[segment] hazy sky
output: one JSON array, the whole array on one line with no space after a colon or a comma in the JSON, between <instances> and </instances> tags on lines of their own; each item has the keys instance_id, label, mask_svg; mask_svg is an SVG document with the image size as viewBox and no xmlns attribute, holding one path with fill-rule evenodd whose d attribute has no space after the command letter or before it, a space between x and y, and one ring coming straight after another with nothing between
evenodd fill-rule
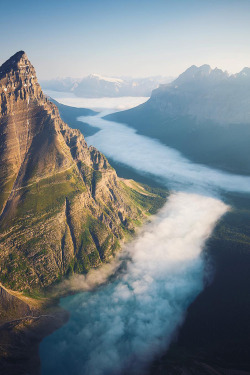
<instances>
[{"instance_id":1,"label":"hazy sky","mask_svg":"<svg viewBox=\"0 0 250 375\"><path fill-rule=\"evenodd\" d=\"M128 75L137 76L164 75L176 76L192 64L201 65L205 63L233 72L239 71L246 66L250 66L250 0L89 0L26 0L9 2L1 0L0 64L18 50L25 50L36 69L40 79L62 76L82 77L92 73L115 76Z\"/></svg>"}]
</instances>

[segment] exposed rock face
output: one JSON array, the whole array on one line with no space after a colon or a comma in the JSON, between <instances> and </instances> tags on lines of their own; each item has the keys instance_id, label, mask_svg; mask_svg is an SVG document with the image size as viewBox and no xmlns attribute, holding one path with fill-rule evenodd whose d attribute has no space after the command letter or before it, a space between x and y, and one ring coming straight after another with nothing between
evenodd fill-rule
<instances>
[{"instance_id":1,"label":"exposed rock face","mask_svg":"<svg viewBox=\"0 0 250 375\"><path fill-rule=\"evenodd\" d=\"M174 118L177 116L189 116L198 122L205 121L212 121L220 125L231 124L249 124L250 120L250 114L249 110L250 98L249 92L250 82L250 68L245 68L237 74L231 75L217 68L213 69L208 65L204 65L199 67L193 65L189 68L170 84L162 85L153 91L148 104L170 117Z\"/></svg>"},{"instance_id":2,"label":"exposed rock face","mask_svg":"<svg viewBox=\"0 0 250 375\"><path fill-rule=\"evenodd\" d=\"M133 232L133 220L144 215L142 204L135 202L131 189L120 180L104 156L93 147L88 147L81 133L68 127L60 118L57 107L44 96L37 80L35 71L24 52L20 51L0 67L0 203L0 279L4 285L15 289L28 291L47 287L65 275L75 272L86 272L92 267L96 267L111 258L119 246L119 242L125 232Z\"/></svg>"},{"instance_id":3,"label":"exposed rock face","mask_svg":"<svg viewBox=\"0 0 250 375\"><path fill-rule=\"evenodd\" d=\"M29 305L17 297L8 292L5 288L0 285L0 323L6 319L6 318L10 319L11 317L14 318L22 316L31 315L31 309Z\"/></svg>"}]
</instances>

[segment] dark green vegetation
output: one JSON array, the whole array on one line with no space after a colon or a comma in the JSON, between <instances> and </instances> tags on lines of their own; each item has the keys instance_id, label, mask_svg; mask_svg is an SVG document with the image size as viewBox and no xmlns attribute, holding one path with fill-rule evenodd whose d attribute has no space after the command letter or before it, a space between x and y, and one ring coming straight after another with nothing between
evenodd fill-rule
<instances>
[{"instance_id":1,"label":"dark green vegetation","mask_svg":"<svg viewBox=\"0 0 250 375\"><path fill-rule=\"evenodd\" d=\"M233 208L217 226L212 238L208 241L204 255L206 259L207 267L206 288L188 309L186 320L169 351L153 363L150 374L155 375L161 375L165 374L174 375L216 375L243 375L250 374L250 327L249 323L250 305L250 197L238 194L225 195L225 202ZM193 160L205 163L215 167L239 173L249 173L249 126L245 125L221 127L208 123L201 129L194 127L191 118L186 120L182 119L171 120L171 129L164 129L166 135L165 144L178 148ZM145 125L149 136L161 139L163 132L161 126L169 124L160 113L152 110L146 112L146 104L131 110L110 115L109 119L126 123L136 128L141 133L145 134ZM149 175L141 175L131 168L111 160L111 165L115 167L119 176L126 178L133 178L142 183L153 184L157 186L162 186L157 181L153 181ZM169 144L167 136L171 137L173 144Z\"/></svg>"},{"instance_id":2,"label":"dark green vegetation","mask_svg":"<svg viewBox=\"0 0 250 375\"><path fill-rule=\"evenodd\" d=\"M169 351L153 363L151 370L151 375L181 375L185 374L190 375L232 375L250 374L250 362L249 358L250 346L250 327L249 323L250 305L250 197L239 194L229 194L225 196L225 202L233 208L216 227L213 237L208 241L204 255L206 259L207 267L206 287L189 308L186 319ZM149 175L141 175L131 168L111 160L111 165L114 166L119 176L126 178L132 178L148 185L161 186L158 182L153 180ZM137 112L136 124L142 126L146 123L153 123L153 112L146 114L142 105L136 109L111 115L116 121L126 122L123 116ZM217 155L203 155L202 148L206 147L212 148L217 139L218 135L207 146L205 136L202 147L196 142L193 146L198 148L202 159L209 164L213 158L214 166L218 168ZM186 145L184 135L180 135L180 146L184 147ZM240 133L236 132L235 138L239 143ZM222 140L224 129L222 127L219 131ZM239 164L232 161L236 172ZM162 117L155 113L156 119L163 121ZM177 138L178 129L174 132L174 124L172 130ZM237 148L232 156L236 158ZM228 159L230 156L229 150L226 150ZM223 163L223 151L220 157ZM230 169L227 164L224 169ZM214 133L218 130L214 126ZM186 126L183 121L182 127Z\"/></svg>"},{"instance_id":3,"label":"dark green vegetation","mask_svg":"<svg viewBox=\"0 0 250 375\"><path fill-rule=\"evenodd\" d=\"M68 170L30 184L19 191L18 205L12 208L1 223L1 232L0 245L4 250L8 245L8 255L2 252L0 281L6 286L15 290L20 290L33 297L41 294L44 287L61 280L64 275L69 276L75 273L86 273L89 269L97 267L111 259L120 247L120 241L123 237L131 236L136 226L141 224L148 214L155 213L165 202L166 194L163 190L154 192L149 188L144 187L145 191L139 190L137 185L134 190L122 182L116 182L117 186L112 187L112 194L116 203L109 199L108 190L103 194L102 184L112 183L112 178L116 178L115 173L110 166L107 172L94 169L81 164L79 168L81 172L74 166ZM84 202L84 195L87 200L87 206ZM130 212L128 216L125 211Z\"/></svg>"},{"instance_id":4,"label":"dark green vegetation","mask_svg":"<svg viewBox=\"0 0 250 375\"><path fill-rule=\"evenodd\" d=\"M177 149L192 161L208 165L218 169L240 174L250 174L250 154L249 150L250 138L250 124L233 124L221 126L211 121L206 121L200 122L189 116L171 117L150 106L150 101L130 110L116 113L106 116L106 119L123 123L136 129L139 133L159 140L166 145Z\"/></svg>"},{"instance_id":5,"label":"dark green vegetation","mask_svg":"<svg viewBox=\"0 0 250 375\"><path fill-rule=\"evenodd\" d=\"M24 52L20 51L1 66L0 93L0 180L2 187L0 194L0 281L5 287L39 299L48 288L74 273L86 273L92 268L96 268L111 260L120 247L121 241L133 235L137 226L164 204L166 197L166 192L152 193L136 183L119 179L105 157L93 147L88 147L80 131L70 128L60 117L58 108L44 96L37 80L35 71ZM66 119L74 119L80 115L94 115L93 111L68 107L59 105Z\"/></svg>"},{"instance_id":6,"label":"dark green vegetation","mask_svg":"<svg viewBox=\"0 0 250 375\"><path fill-rule=\"evenodd\" d=\"M147 185L143 184L138 185L136 183L135 188L133 188L133 180L131 184L129 187L126 187L127 192L133 201L137 206L139 210L144 210L149 214L156 214L156 213L162 206L162 202L166 199L167 195L167 193L165 189L163 189L155 187L151 187Z\"/></svg>"}]
</instances>

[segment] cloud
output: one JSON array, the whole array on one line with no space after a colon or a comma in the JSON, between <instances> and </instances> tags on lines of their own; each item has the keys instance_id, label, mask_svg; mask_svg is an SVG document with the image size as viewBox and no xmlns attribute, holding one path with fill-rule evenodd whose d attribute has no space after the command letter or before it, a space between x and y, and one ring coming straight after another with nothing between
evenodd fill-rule
<instances>
[{"instance_id":1,"label":"cloud","mask_svg":"<svg viewBox=\"0 0 250 375\"><path fill-rule=\"evenodd\" d=\"M117 161L130 166L141 173L149 173L159 178L170 187L177 190L182 189L207 193L210 189L211 193L219 189L229 191L250 192L250 177L230 174L195 163L190 162L177 151L164 145L156 140L136 133L134 129L128 127L124 124L103 120L102 113L97 116L85 116L79 117L79 120L88 124L101 130L92 136L86 138L88 144L96 147L107 156Z\"/></svg>"},{"instance_id":2,"label":"cloud","mask_svg":"<svg viewBox=\"0 0 250 375\"><path fill-rule=\"evenodd\" d=\"M68 294L77 292L82 291L88 291L92 290L98 286L105 283L110 276L114 274L118 271L121 264L121 259L117 258L107 264L103 264L101 268L95 269L90 270L86 275L77 274L73 275L70 279L66 279L62 282L54 287L52 291L51 290L52 295L59 296L59 295L63 296Z\"/></svg>"},{"instance_id":3,"label":"cloud","mask_svg":"<svg viewBox=\"0 0 250 375\"><path fill-rule=\"evenodd\" d=\"M75 96L73 93L61 92L54 91L50 90L43 90L47 95L53 98L62 104L74 107L83 108L87 108L99 111L108 110L106 109L114 110L111 112L125 110L130 108L135 107L145 102L150 98L146 97L123 97L111 98L107 97L101 98L84 98Z\"/></svg>"},{"instance_id":4,"label":"cloud","mask_svg":"<svg viewBox=\"0 0 250 375\"><path fill-rule=\"evenodd\" d=\"M145 372L145 366L158 354L166 349L178 326L182 323L186 310L189 305L203 288L204 268L204 260L202 256L202 250L217 221L228 209L224 203L214 198L186 193L177 193L171 195L166 204L150 223L146 225L137 238L125 247L119 261L127 263L124 271L118 273L115 279L91 292L87 292L68 297L62 300L62 306L71 312L71 318L69 323L44 340L40 347L42 362L42 374L106 375L116 375L126 373L138 375Z\"/></svg>"},{"instance_id":5,"label":"cloud","mask_svg":"<svg viewBox=\"0 0 250 375\"><path fill-rule=\"evenodd\" d=\"M92 144L114 160L128 165L142 173L148 173L157 178L173 189L187 191L172 194L163 208L130 244L126 245L117 261L103 269L91 272L87 277L77 276L62 286L75 291L81 289L86 292L62 299L62 306L71 312L71 318L68 324L43 341L40 347L42 363L42 374L48 375L60 372L61 375L114 375L127 374L136 375L145 374L147 367L154 357L158 355L167 348L178 328L182 324L188 306L202 290L207 269L202 253L207 239L211 234L217 221L229 208L221 201L212 197L222 190L250 192L250 177L232 175L190 162L179 153L155 140L136 134L135 130L121 124L107 121L101 118L103 113L93 117L80 117L82 121L100 129L95 135L87 138L88 144Z\"/></svg>"}]
</instances>

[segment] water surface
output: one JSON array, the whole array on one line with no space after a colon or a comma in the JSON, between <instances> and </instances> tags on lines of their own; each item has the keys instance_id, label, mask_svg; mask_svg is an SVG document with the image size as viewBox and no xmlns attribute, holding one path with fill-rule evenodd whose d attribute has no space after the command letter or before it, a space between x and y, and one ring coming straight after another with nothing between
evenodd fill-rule
<instances>
[{"instance_id":1,"label":"water surface","mask_svg":"<svg viewBox=\"0 0 250 375\"><path fill-rule=\"evenodd\" d=\"M61 305L72 313L68 323L43 341L40 347L42 366L42 374L48 375L57 373L83 375L145 374L150 361L167 348L177 329L182 323L189 305L203 289L206 265L203 252L206 241L211 234L216 223L229 208L222 200L224 191L250 192L250 178L226 173L191 162L176 151L154 140L138 134L124 124L114 123L103 119L104 112L96 116L80 117L81 121L101 130L87 138L87 143L95 146L114 160L134 168L140 173L145 173L153 179L157 179L173 190L166 204L160 211L132 242L124 247L120 257L126 265L112 280L97 288L68 297L61 300ZM83 285L88 285L83 276Z\"/></svg>"}]
</instances>

